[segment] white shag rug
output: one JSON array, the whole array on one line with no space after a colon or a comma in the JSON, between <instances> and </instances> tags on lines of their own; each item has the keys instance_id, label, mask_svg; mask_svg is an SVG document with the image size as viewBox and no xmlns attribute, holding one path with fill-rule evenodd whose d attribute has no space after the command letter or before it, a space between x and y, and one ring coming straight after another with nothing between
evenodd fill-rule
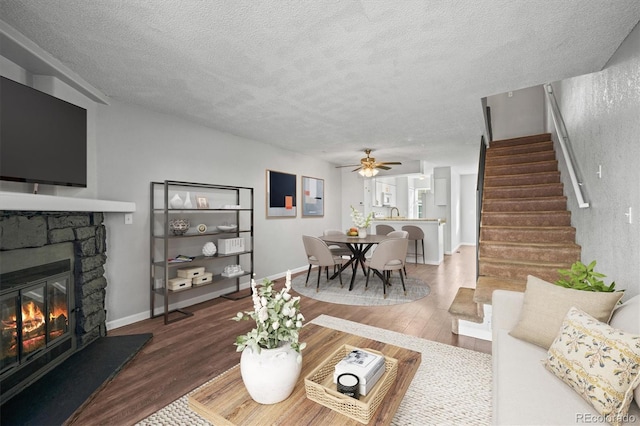
<instances>
[{"instance_id":1,"label":"white shag rug","mask_svg":"<svg viewBox=\"0 0 640 426\"><path fill-rule=\"evenodd\" d=\"M406 303L420 299L430 294L430 288L424 281L410 277L405 277L406 296L404 293L401 280L398 273L393 273L390 281L392 285L386 288L387 296L384 299L382 280L372 272L370 278L367 290L365 290L366 278L360 269L357 273L353 289L349 291L351 272L342 272L343 287L341 287L338 277L327 282L325 272L321 275L319 291L316 291L317 279L317 270L312 269L307 287L305 285L306 273L298 275L292 279L292 288L301 295L325 302L348 305L370 306L391 305Z\"/></svg>"},{"instance_id":2,"label":"white shag rug","mask_svg":"<svg viewBox=\"0 0 640 426\"><path fill-rule=\"evenodd\" d=\"M391 423L398 426L413 425L491 425L492 405L491 389L492 385L491 355L451 346L326 315L322 315L314 319L311 323L366 337L422 353L422 361ZM188 394L187 394L137 424L143 426L168 425L210 425L210 423L188 408Z\"/></svg>"}]
</instances>

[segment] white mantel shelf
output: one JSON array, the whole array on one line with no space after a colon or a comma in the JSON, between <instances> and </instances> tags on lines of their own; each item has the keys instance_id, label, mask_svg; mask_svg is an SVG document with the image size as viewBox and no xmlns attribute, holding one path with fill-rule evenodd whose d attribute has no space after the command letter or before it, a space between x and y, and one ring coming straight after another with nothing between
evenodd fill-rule
<instances>
[{"instance_id":1,"label":"white mantel shelf","mask_svg":"<svg viewBox=\"0 0 640 426\"><path fill-rule=\"evenodd\" d=\"M0 210L31 211L67 211L71 212L75 211L106 212L132 212L136 211L136 204L131 202L91 199L47 195L41 194L31 194L7 192L0 192Z\"/></svg>"}]
</instances>

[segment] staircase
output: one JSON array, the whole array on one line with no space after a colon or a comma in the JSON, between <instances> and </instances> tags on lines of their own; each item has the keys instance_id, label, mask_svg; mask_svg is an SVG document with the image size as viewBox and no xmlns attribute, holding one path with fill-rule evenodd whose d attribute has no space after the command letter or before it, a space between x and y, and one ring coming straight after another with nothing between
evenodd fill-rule
<instances>
[{"instance_id":1,"label":"staircase","mask_svg":"<svg viewBox=\"0 0 640 426\"><path fill-rule=\"evenodd\" d=\"M557 270L570 267L572 263L580 259L581 249L575 242L575 228L570 226L570 217L550 134L541 134L513 139L493 141L486 154L481 222L479 240L478 278L475 289L461 288L448 311L454 316L453 332L457 333L457 319L480 323L484 321L483 304L491 304L491 296L495 289L525 291L527 275L533 275L550 282L556 281L559 277Z\"/></svg>"}]
</instances>

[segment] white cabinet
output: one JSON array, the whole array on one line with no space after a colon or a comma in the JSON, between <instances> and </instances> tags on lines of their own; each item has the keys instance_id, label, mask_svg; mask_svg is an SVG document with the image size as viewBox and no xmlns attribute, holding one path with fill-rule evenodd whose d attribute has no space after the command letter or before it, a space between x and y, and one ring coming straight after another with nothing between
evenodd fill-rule
<instances>
[{"instance_id":1,"label":"white cabinet","mask_svg":"<svg viewBox=\"0 0 640 426\"><path fill-rule=\"evenodd\" d=\"M151 302L151 318L164 314L165 325L192 314L180 309L169 311L169 301L175 293L206 286L227 285L234 281L237 293L240 289L240 280L249 280L253 273L253 223L254 219L253 188L171 181L151 182L150 252L151 272L150 280ZM163 298L163 312L156 316L156 298ZM193 268L198 271L197 276L184 276L183 269ZM170 320L169 313L178 312L184 315ZM183 225L183 231L174 229L178 225ZM231 293L228 298L237 298ZM185 283L180 280L191 278ZM188 261L180 262L181 258Z\"/></svg>"}]
</instances>

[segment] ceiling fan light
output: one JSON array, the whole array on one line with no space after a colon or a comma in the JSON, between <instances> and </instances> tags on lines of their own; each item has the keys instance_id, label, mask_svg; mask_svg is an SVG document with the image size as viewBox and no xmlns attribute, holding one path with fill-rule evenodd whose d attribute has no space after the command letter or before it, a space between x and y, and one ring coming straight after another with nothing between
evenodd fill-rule
<instances>
[{"instance_id":1,"label":"ceiling fan light","mask_svg":"<svg viewBox=\"0 0 640 426\"><path fill-rule=\"evenodd\" d=\"M372 171L372 175L375 176L377 175L379 171L377 170L379 169L373 169Z\"/></svg>"},{"instance_id":2,"label":"ceiling fan light","mask_svg":"<svg viewBox=\"0 0 640 426\"><path fill-rule=\"evenodd\" d=\"M365 169L361 169L358 173L362 176L364 177L365 175Z\"/></svg>"}]
</instances>

